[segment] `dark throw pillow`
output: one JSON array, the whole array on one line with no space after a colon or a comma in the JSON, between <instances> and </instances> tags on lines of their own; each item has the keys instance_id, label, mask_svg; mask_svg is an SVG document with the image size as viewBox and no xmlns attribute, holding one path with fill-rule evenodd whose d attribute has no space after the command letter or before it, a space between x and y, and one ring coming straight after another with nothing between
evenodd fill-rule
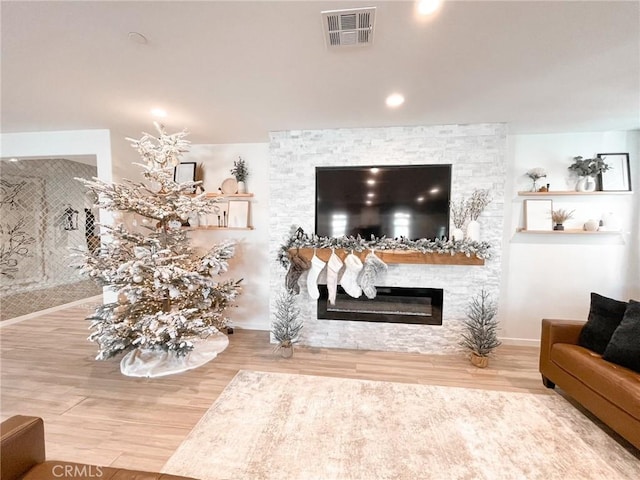
<instances>
[{"instance_id":1,"label":"dark throw pillow","mask_svg":"<svg viewBox=\"0 0 640 480\"><path fill-rule=\"evenodd\" d=\"M578 344L600 354L603 354L614 332L621 322L627 307L627 303L608 298L595 293L591 293L591 300L588 320L581 331Z\"/></svg>"},{"instance_id":2,"label":"dark throw pillow","mask_svg":"<svg viewBox=\"0 0 640 480\"><path fill-rule=\"evenodd\" d=\"M604 353L603 358L608 361L612 362L631 369L640 373L640 302L630 300L622 321L614 333Z\"/></svg>"}]
</instances>

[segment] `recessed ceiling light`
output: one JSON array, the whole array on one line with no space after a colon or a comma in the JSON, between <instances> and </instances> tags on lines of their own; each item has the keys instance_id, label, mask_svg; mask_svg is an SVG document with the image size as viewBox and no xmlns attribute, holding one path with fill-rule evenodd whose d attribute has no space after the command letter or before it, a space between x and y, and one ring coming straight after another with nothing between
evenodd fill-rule
<instances>
[{"instance_id":1,"label":"recessed ceiling light","mask_svg":"<svg viewBox=\"0 0 640 480\"><path fill-rule=\"evenodd\" d=\"M142 44L147 44L148 42L147 38L142 34L138 32L129 32L128 35L128 39L133 42L135 43Z\"/></svg>"},{"instance_id":2,"label":"recessed ceiling light","mask_svg":"<svg viewBox=\"0 0 640 480\"><path fill-rule=\"evenodd\" d=\"M403 104L405 100L404 96L398 93L396 93L389 95L386 99L386 105L393 108L397 107Z\"/></svg>"},{"instance_id":3,"label":"recessed ceiling light","mask_svg":"<svg viewBox=\"0 0 640 480\"><path fill-rule=\"evenodd\" d=\"M376 195L372 192L368 192L367 195L367 197L371 197L370 198L375 196Z\"/></svg>"},{"instance_id":4,"label":"recessed ceiling light","mask_svg":"<svg viewBox=\"0 0 640 480\"><path fill-rule=\"evenodd\" d=\"M167 116L167 111L161 108L154 108L151 110L151 114L155 117L158 117L163 118Z\"/></svg>"},{"instance_id":5,"label":"recessed ceiling light","mask_svg":"<svg viewBox=\"0 0 640 480\"><path fill-rule=\"evenodd\" d=\"M379 168L375 167L374 167L370 169L370 172L373 174L377 174L379 172Z\"/></svg>"},{"instance_id":6,"label":"recessed ceiling light","mask_svg":"<svg viewBox=\"0 0 640 480\"><path fill-rule=\"evenodd\" d=\"M422 196L420 196L416 198L416 201L420 203L424 201L426 199Z\"/></svg>"},{"instance_id":7,"label":"recessed ceiling light","mask_svg":"<svg viewBox=\"0 0 640 480\"><path fill-rule=\"evenodd\" d=\"M18 162L18 158L13 157L15 158L10 158L9 161L12 162Z\"/></svg>"},{"instance_id":8,"label":"recessed ceiling light","mask_svg":"<svg viewBox=\"0 0 640 480\"><path fill-rule=\"evenodd\" d=\"M429 192L429 193L434 194L438 193L440 190L440 188L439 187L436 187L432 188Z\"/></svg>"},{"instance_id":9,"label":"recessed ceiling light","mask_svg":"<svg viewBox=\"0 0 640 480\"><path fill-rule=\"evenodd\" d=\"M437 11L442 5L442 0L418 0L417 10L420 15L430 15Z\"/></svg>"},{"instance_id":10,"label":"recessed ceiling light","mask_svg":"<svg viewBox=\"0 0 640 480\"><path fill-rule=\"evenodd\" d=\"M375 180L373 179L369 179L365 182L370 185L374 185L375 184Z\"/></svg>"},{"instance_id":11,"label":"recessed ceiling light","mask_svg":"<svg viewBox=\"0 0 640 480\"><path fill-rule=\"evenodd\" d=\"M370 200L366 200L366 205L372 205L372 201Z\"/></svg>"}]
</instances>

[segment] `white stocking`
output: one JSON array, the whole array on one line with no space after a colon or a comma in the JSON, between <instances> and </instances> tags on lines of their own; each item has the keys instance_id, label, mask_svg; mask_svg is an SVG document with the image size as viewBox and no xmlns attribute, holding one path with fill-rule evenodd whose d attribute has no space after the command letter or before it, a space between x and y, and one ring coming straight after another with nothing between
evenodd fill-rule
<instances>
[{"instance_id":1,"label":"white stocking","mask_svg":"<svg viewBox=\"0 0 640 480\"><path fill-rule=\"evenodd\" d=\"M319 275L324 268L326 263L318 257L314 254L311 260L311 267L308 273L307 280L307 289L310 297L316 301L319 297L319 292L317 284L317 280Z\"/></svg>"},{"instance_id":2,"label":"white stocking","mask_svg":"<svg viewBox=\"0 0 640 480\"><path fill-rule=\"evenodd\" d=\"M362 294L362 290L357 281L358 275L363 268L363 264L357 256L352 253L346 257L344 262L345 266L345 271L341 279L340 284L348 295L354 298L359 298Z\"/></svg>"},{"instance_id":3,"label":"white stocking","mask_svg":"<svg viewBox=\"0 0 640 480\"><path fill-rule=\"evenodd\" d=\"M331 305L335 305L337 291L338 275L343 265L342 261L333 251L327 264L327 278L328 300Z\"/></svg>"}]
</instances>

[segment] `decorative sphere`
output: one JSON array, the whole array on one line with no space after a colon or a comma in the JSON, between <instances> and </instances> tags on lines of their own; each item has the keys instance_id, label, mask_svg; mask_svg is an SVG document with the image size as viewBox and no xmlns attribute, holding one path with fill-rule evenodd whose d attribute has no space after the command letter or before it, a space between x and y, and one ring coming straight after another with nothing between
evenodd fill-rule
<instances>
[{"instance_id":1,"label":"decorative sphere","mask_svg":"<svg viewBox=\"0 0 640 480\"><path fill-rule=\"evenodd\" d=\"M152 181L151 181L148 186L149 190L150 190L155 193L156 193L160 192L162 188L162 184L158 182Z\"/></svg>"}]
</instances>

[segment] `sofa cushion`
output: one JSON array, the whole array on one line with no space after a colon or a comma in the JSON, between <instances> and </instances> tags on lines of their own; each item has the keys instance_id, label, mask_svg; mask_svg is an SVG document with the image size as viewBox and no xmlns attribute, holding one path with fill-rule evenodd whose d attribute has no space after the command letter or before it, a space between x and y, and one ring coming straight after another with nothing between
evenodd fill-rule
<instances>
[{"instance_id":1,"label":"sofa cushion","mask_svg":"<svg viewBox=\"0 0 640 480\"><path fill-rule=\"evenodd\" d=\"M568 344L558 343L553 345L551 349L550 360L560 368L579 380L601 396L608 399L636 419L640 420L640 375L624 367L603 360L599 354L580 346Z\"/></svg>"},{"instance_id":2,"label":"sofa cushion","mask_svg":"<svg viewBox=\"0 0 640 480\"><path fill-rule=\"evenodd\" d=\"M622 321L615 331L604 353L603 358L608 361L619 364L640 373L640 302L630 300Z\"/></svg>"},{"instance_id":3,"label":"sofa cushion","mask_svg":"<svg viewBox=\"0 0 640 480\"><path fill-rule=\"evenodd\" d=\"M614 332L622 320L627 306L626 302L619 301L608 298L595 293L591 293L591 302L588 320L581 332L579 339L578 344L600 354L603 354Z\"/></svg>"}]
</instances>

